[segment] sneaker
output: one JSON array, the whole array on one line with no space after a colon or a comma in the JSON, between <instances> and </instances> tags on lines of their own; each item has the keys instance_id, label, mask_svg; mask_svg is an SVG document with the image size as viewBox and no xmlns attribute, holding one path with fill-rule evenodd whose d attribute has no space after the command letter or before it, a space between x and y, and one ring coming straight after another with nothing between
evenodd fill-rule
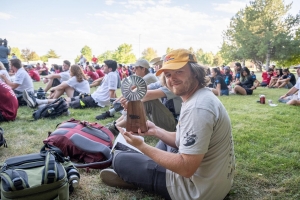
<instances>
[{"instance_id":1,"label":"sneaker","mask_svg":"<svg viewBox=\"0 0 300 200\"><path fill-rule=\"evenodd\" d=\"M24 90L23 93L23 98L26 102L28 107L33 108L35 108L37 105L36 98L31 92L27 92L27 90Z\"/></svg>"},{"instance_id":2,"label":"sneaker","mask_svg":"<svg viewBox=\"0 0 300 200\"><path fill-rule=\"evenodd\" d=\"M113 134L115 136L117 136L119 133L120 132L116 129L115 124L115 120L114 122L106 124L105 127L109 129Z\"/></svg>"},{"instance_id":3,"label":"sneaker","mask_svg":"<svg viewBox=\"0 0 300 200\"><path fill-rule=\"evenodd\" d=\"M103 183L104 183L109 186L114 187L116 187L126 189L136 189L138 188L134 185L126 182L121 179L113 169L103 169L100 173L100 177Z\"/></svg>"},{"instance_id":4,"label":"sneaker","mask_svg":"<svg viewBox=\"0 0 300 200\"><path fill-rule=\"evenodd\" d=\"M110 117L114 117L115 116L110 116L110 112L109 111L105 111L107 112L101 114L101 115L96 116L96 119L99 120L103 120Z\"/></svg>"}]
</instances>

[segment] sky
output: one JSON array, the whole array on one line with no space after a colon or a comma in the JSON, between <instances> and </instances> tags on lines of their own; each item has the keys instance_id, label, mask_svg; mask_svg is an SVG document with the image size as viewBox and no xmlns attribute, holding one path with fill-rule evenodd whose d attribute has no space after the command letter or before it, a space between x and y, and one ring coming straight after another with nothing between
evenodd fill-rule
<instances>
[{"instance_id":1,"label":"sky","mask_svg":"<svg viewBox=\"0 0 300 200\"><path fill-rule=\"evenodd\" d=\"M116 50L118 46L124 43L131 44L136 57L140 57L143 50L151 46L156 51L159 56L165 54L167 47L174 48L187 48L191 47L195 50L202 48L204 51L216 53L220 48L222 43L222 32L228 27L230 20L235 14L235 13L249 4L249 0L135 0L53 0L49 1L43 0L17 0L13 1L5 0L1 0L0 11L0 21L1 25L0 34L1 39L7 38L9 47L17 47L20 49L28 48L41 56L46 54L51 48L62 58L67 58L74 59L80 52L83 46L87 45L92 49L92 53L97 56L108 50ZM294 16L299 12L300 4L300 0L285 0L286 4L293 2L292 8L289 12Z\"/></svg>"}]
</instances>

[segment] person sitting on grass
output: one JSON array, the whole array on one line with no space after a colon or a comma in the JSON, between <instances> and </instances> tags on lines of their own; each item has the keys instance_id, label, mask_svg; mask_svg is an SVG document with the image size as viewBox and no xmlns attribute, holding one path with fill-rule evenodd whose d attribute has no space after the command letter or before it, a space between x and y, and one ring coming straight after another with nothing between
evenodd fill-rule
<instances>
[{"instance_id":1,"label":"person sitting on grass","mask_svg":"<svg viewBox=\"0 0 300 200\"><path fill-rule=\"evenodd\" d=\"M88 77L88 81L91 85L91 83L99 78L99 76L94 67L90 65L89 64L86 68L87 71L86 74Z\"/></svg>"},{"instance_id":2,"label":"person sitting on grass","mask_svg":"<svg viewBox=\"0 0 300 200\"><path fill-rule=\"evenodd\" d=\"M240 81L242 67L240 63L238 62L236 62L234 68L235 74L234 78L235 82L235 84L239 84L239 79Z\"/></svg>"},{"instance_id":3,"label":"person sitting on grass","mask_svg":"<svg viewBox=\"0 0 300 200\"><path fill-rule=\"evenodd\" d=\"M293 87L296 83L296 79L294 75L294 74L289 72L289 69L283 69L283 76L280 78L279 78L277 82L274 86L274 87L279 88L285 88L289 89Z\"/></svg>"},{"instance_id":4,"label":"person sitting on grass","mask_svg":"<svg viewBox=\"0 0 300 200\"><path fill-rule=\"evenodd\" d=\"M299 93L300 85L300 65L294 68L297 69L298 79L295 85L284 95L280 97L278 101L284 103L288 104L289 105L293 105L300 106L300 91Z\"/></svg>"},{"instance_id":5,"label":"person sitting on grass","mask_svg":"<svg viewBox=\"0 0 300 200\"><path fill-rule=\"evenodd\" d=\"M32 65L27 65L25 68L29 75L32 79L34 82L38 82L40 81L40 77L39 73L35 70L33 69Z\"/></svg>"},{"instance_id":6,"label":"person sitting on grass","mask_svg":"<svg viewBox=\"0 0 300 200\"><path fill-rule=\"evenodd\" d=\"M17 116L18 102L17 98L11 87L4 83L5 82L0 81L0 97L1 101L0 106L0 122L8 121L12 121L15 120L16 116Z\"/></svg>"},{"instance_id":7,"label":"person sitting on grass","mask_svg":"<svg viewBox=\"0 0 300 200\"><path fill-rule=\"evenodd\" d=\"M23 95L23 91L26 90L32 94L34 94L34 89L32 79L23 67L21 61L18 59L11 59L10 62L11 68L12 70L15 74L15 78L13 82L4 75L2 74L0 74L0 78L9 86L12 88L18 99L19 105L19 106L24 105L26 105L26 102L24 102Z\"/></svg>"},{"instance_id":8,"label":"person sitting on grass","mask_svg":"<svg viewBox=\"0 0 300 200\"><path fill-rule=\"evenodd\" d=\"M229 90L226 83L225 82L220 71L216 68L212 68L211 73L212 78L213 76L214 83L213 81L213 86L212 91L216 96L229 95Z\"/></svg>"},{"instance_id":9,"label":"person sitting on grass","mask_svg":"<svg viewBox=\"0 0 300 200\"><path fill-rule=\"evenodd\" d=\"M46 93L50 88L55 87L59 85L63 82L69 80L70 78L69 67L70 69L71 64L68 60L64 60L63 62L63 66L62 67L64 71L57 74L50 74L44 77L44 83L47 84L44 90ZM54 63L54 68L56 68L55 65Z\"/></svg>"},{"instance_id":10,"label":"person sitting on grass","mask_svg":"<svg viewBox=\"0 0 300 200\"><path fill-rule=\"evenodd\" d=\"M268 70L262 73L262 81L260 85L260 86L265 87L269 85L272 77L274 73L274 70L271 68L268 69Z\"/></svg>"},{"instance_id":11,"label":"person sitting on grass","mask_svg":"<svg viewBox=\"0 0 300 200\"><path fill-rule=\"evenodd\" d=\"M231 86L229 85L231 84L233 80L232 73L230 69L230 67L226 66L224 68L224 73L223 78L227 86Z\"/></svg>"},{"instance_id":12,"label":"person sitting on grass","mask_svg":"<svg viewBox=\"0 0 300 200\"><path fill-rule=\"evenodd\" d=\"M42 66L38 71L39 74L44 76L49 74L49 71L48 66L47 68L45 61L42 65Z\"/></svg>"},{"instance_id":13,"label":"person sitting on grass","mask_svg":"<svg viewBox=\"0 0 300 200\"><path fill-rule=\"evenodd\" d=\"M142 139L131 132L127 132L123 129L119 127L120 132L128 143L139 149L143 153L136 153L125 151L119 151L115 152L112 165L112 169L103 169L100 173L100 177L103 183L111 187L128 188L141 188L149 192L157 194L168 200L173 199L183 200L188 199L206 199L211 200L220 199L224 199L230 190L233 182L235 166L234 146L230 119L224 106L219 100L210 90L205 87L206 83L205 72L204 67L198 65L195 55L189 51L184 49L179 49L170 52L166 55L163 66L160 70L156 72L156 75L162 74L167 87L175 94L182 98L183 103L176 132L170 132L156 126L153 122L147 121L148 131L142 134L139 129L138 134L142 136L154 136L160 140L155 148L145 143ZM166 149L166 144L179 150L175 152Z\"/></svg>"},{"instance_id":14,"label":"person sitting on grass","mask_svg":"<svg viewBox=\"0 0 300 200\"><path fill-rule=\"evenodd\" d=\"M253 94L253 90L256 89L257 86L258 88L259 82L257 79L254 80L250 73L249 69L246 67L244 67L241 71L241 76L239 82L239 84L234 86L233 90L234 94L247 95L251 95Z\"/></svg>"},{"instance_id":15,"label":"person sitting on grass","mask_svg":"<svg viewBox=\"0 0 300 200\"><path fill-rule=\"evenodd\" d=\"M91 94L82 94L82 95L70 98L66 98L67 101L70 107L76 109L83 108L100 107L104 107L108 105L110 105L110 99L115 97L116 96L115 92L117 89L117 80L118 82L117 73L116 74L115 71L117 67L117 62L113 60L108 60L104 61L105 64L103 68L104 68L104 72L106 75L103 80L103 83L98 87L96 91ZM25 91L24 94L24 100L25 98L28 104L29 102L30 107L33 108L37 106L38 105L51 103L56 100L54 99L47 99L43 100L37 99L34 96L30 95ZM82 70L80 66L79 68Z\"/></svg>"},{"instance_id":16,"label":"person sitting on grass","mask_svg":"<svg viewBox=\"0 0 300 200\"><path fill-rule=\"evenodd\" d=\"M2 74L6 76L6 78L10 80L11 82L12 80L10 76L3 63L0 61L0 74ZM1 78L0 79L1 80L3 81Z\"/></svg>"},{"instance_id":17,"label":"person sitting on grass","mask_svg":"<svg viewBox=\"0 0 300 200\"><path fill-rule=\"evenodd\" d=\"M150 67L149 63L148 61L144 59L139 59L141 60L137 60L136 63L132 64L133 68L133 72L138 76L142 78L146 83L146 85L157 82L158 80L154 74L150 73L149 69ZM114 115L116 112L117 111L113 108L97 116L96 117L97 120L101 120L105 119L109 117L114 117ZM116 104L118 102L117 100ZM120 111L119 109L118 111Z\"/></svg>"},{"instance_id":18,"label":"person sitting on grass","mask_svg":"<svg viewBox=\"0 0 300 200\"><path fill-rule=\"evenodd\" d=\"M275 73L273 73L273 76L271 77L270 84L269 82L268 88L274 88L275 85L280 77L284 75L283 74L281 67L280 69L276 69Z\"/></svg>"},{"instance_id":19,"label":"person sitting on grass","mask_svg":"<svg viewBox=\"0 0 300 200\"><path fill-rule=\"evenodd\" d=\"M85 75L82 69L77 65L72 65L70 68L70 74L71 78L68 80L63 82L59 85L55 87L51 88L50 93L51 91L50 99L56 99L63 95L64 93L64 91L69 98L77 96L81 93L86 94L90 93L90 89L89 84Z\"/></svg>"}]
</instances>

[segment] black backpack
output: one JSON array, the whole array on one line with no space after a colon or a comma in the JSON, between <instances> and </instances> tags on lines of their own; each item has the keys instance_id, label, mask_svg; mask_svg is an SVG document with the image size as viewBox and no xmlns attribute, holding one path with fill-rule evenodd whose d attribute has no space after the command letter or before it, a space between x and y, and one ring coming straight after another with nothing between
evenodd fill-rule
<instances>
[{"instance_id":1,"label":"black backpack","mask_svg":"<svg viewBox=\"0 0 300 200\"><path fill-rule=\"evenodd\" d=\"M53 102L45 106L40 108L33 113L33 118L36 120L42 118L54 118L63 114L64 113L68 112L68 106L66 100L62 97L60 97Z\"/></svg>"},{"instance_id":2,"label":"black backpack","mask_svg":"<svg viewBox=\"0 0 300 200\"><path fill-rule=\"evenodd\" d=\"M5 139L4 136L4 131L0 126L0 146L5 145L3 146L7 148L7 144Z\"/></svg>"}]
</instances>

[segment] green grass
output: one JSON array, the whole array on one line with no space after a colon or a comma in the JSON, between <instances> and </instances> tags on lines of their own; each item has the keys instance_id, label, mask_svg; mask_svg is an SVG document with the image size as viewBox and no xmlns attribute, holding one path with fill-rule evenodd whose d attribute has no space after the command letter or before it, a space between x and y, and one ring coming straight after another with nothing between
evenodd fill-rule
<instances>
[{"instance_id":1,"label":"green grass","mask_svg":"<svg viewBox=\"0 0 300 200\"><path fill-rule=\"evenodd\" d=\"M225 96L219 97L230 115L235 146L236 162L236 172L233 186L228 199L300 199L299 184L300 186L300 146L299 107L289 106L278 103L278 107L272 107L267 104L263 105L256 102L259 98L260 93L266 95L266 101L272 99L277 105L277 98L288 91L285 89L270 89L258 87L252 96L244 96L234 95L227 97ZM8 148L1 147L0 156L0 162L4 162L5 159L12 156L38 152L42 146L42 141L47 137L48 133L54 130L56 125L61 122L71 118L95 122L95 116L107 110L107 108L101 109L100 108L92 109L78 110L70 109L71 116L62 116L53 120L49 119L43 119L36 121L32 121L32 109L25 107L21 107L18 111L18 115L16 121L7 123L1 123L0 126L5 129L5 134L8 144ZM99 170L90 170L90 172L80 169L81 179L80 185L72 195L70 199L142 199L147 200L160 198L140 190L134 191L117 189L108 187L102 183L99 177ZM150 138L146 138L146 142L155 145L157 140ZM110 118L99 122L104 125L114 120ZM41 83L35 83L35 89L44 85ZM260 78L259 72L256 77ZM115 119L120 115L118 114Z\"/></svg>"}]
</instances>

